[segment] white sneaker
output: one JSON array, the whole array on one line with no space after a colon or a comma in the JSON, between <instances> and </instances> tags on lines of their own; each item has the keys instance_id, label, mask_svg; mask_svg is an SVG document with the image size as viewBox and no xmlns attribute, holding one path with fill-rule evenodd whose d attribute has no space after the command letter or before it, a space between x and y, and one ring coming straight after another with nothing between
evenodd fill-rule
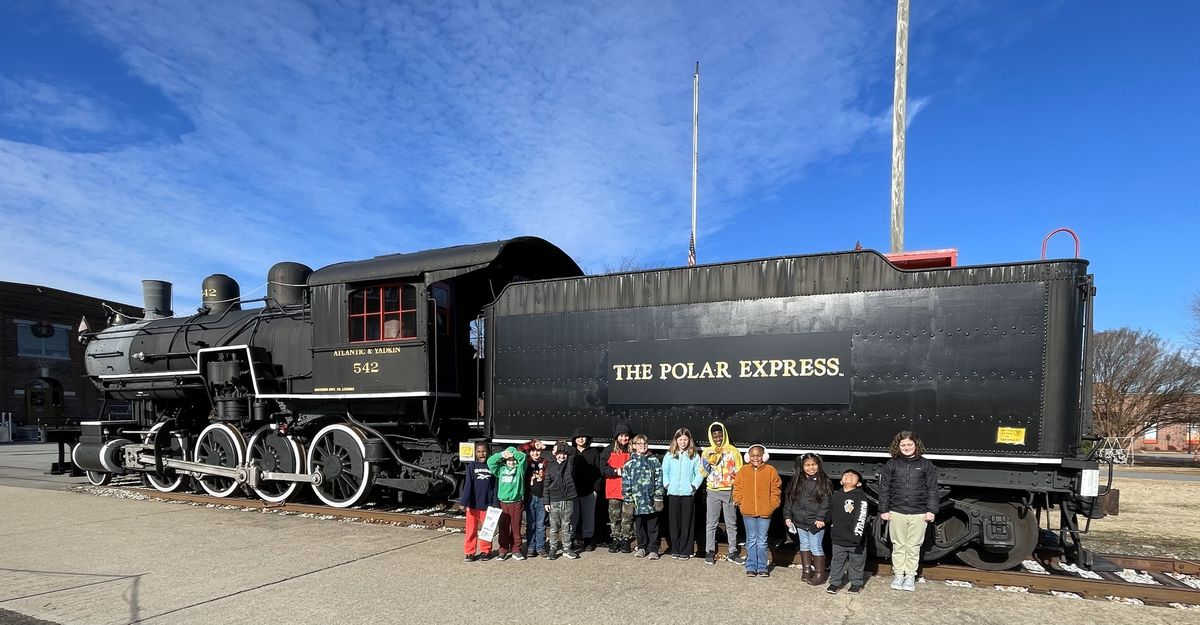
<instances>
[{"instance_id":1,"label":"white sneaker","mask_svg":"<svg viewBox=\"0 0 1200 625\"><path fill-rule=\"evenodd\" d=\"M640 548L635 551L633 555L637 558L641 558L646 556L646 550L641 548Z\"/></svg>"},{"instance_id":2,"label":"white sneaker","mask_svg":"<svg viewBox=\"0 0 1200 625\"><path fill-rule=\"evenodd\" d=\"M906 576L903 578L902 587L901 589L905 591L915 591L915 575L910 576Z\"/></svg>"},{"instance_id":3,"label":"white sneaker","mask_svg":"<svg viewBox=\"0 0 1200 625\"><path fill-rule=\"evenodd\" d=\"M894 590L902 590L906 576L900 574L896 574L893 579L889 587Z\"/></svg>"}]
</instances>

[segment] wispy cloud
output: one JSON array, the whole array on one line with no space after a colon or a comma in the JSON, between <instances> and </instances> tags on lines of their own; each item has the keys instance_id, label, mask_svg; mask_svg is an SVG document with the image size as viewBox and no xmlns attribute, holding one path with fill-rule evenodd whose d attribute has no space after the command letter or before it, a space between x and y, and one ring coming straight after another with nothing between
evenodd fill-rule
<instances>
[{"instance_id":1,"label":"wispy cloud","mask_svg":"<svg viewBox=\"0 0 1200 625\"><path fill-rule=\"evenodd\" d=\"M891 80L867 72L867 60L891 53L891 11L815 1L803 3L571 3L553 7L519 2L333 5L102 2L64 4L77 27L101 39L133 75L163 93L194 129L167 142L146 131L106 152L77 153L52 140L0 140L0 213L6 225L2 279L35 282L135 301L137 280L147 276L174 280L186 298L204 275L220 270L240 278L248 291L276 260L297 259L315 265L378 254L528 234L548 237L591 268L617 263L635 250L654 260L664 252L668 231L685 233L689 219L691 62L701 60L701 191L710 231L737 214L750 194L793 180L814 163L845 152L877 128L886 111L864 109L861 92ZM10 125L47 123L63 130L118 135L127 118L106 94L79 93L48 78L0 84L0 92L20 94L19 104L0 113ZM922 109L919 99L910 108L910 119Z\"/></svg>"}]
</instances>

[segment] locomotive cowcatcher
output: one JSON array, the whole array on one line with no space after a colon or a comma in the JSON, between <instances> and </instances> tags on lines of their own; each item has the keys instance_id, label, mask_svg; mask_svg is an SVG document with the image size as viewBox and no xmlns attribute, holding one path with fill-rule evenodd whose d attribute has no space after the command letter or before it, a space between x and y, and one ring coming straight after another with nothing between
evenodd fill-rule
<instances>
[{"instance_id":1,"label":"locomotive cowcatcher","mask_svg":"<svg viewBox=\"0 0 1200 625\"><path fill-rule=\"evenodd\" d=\"M281 502L307 489L327 506L353 507L377 492L452 495L461 479L461 450L480 440L503 444L567 438L581 425L596 434L597 445L622 421L663 449L678 426L702 433L711 421L723 421L738 447L764 443L782 473L806 450L821 453L831 473L854 467L866 476L869 494L896 430L919 430L939 471L941 505L925 558L951 555L980 568L1010 568L1029 556L1039 539L1040 518L1070 559L1092 565L1077 519L1098 519L1115 506L1116 491L1100 486L1098 463L1083 451L1091 426L1087 348L1094 291L1086 261L1075 259L903 271L874 251L857 251L584 276L570 256L540 238L524 237L329 265L316 271L290 261L272 266L261 306L243 309L236 282L218 273L202 284L203 306L193 315L171 316L169 284L146 280L146 318L113 318L109 328L86 333L88 374L112 404L128 402L129 416L87 422L72 459L99 485L115 474L137 474L162 492L197 485L221 498L248 490L266 501ZM889 545L877 539L875 552L886 555Z\"/></svg>"}]
</instances>

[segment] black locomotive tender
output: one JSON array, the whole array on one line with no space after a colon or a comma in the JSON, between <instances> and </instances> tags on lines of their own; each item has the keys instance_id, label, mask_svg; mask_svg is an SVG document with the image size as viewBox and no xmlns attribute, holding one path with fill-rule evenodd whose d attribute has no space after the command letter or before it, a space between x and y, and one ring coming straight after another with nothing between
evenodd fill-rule
<instances>
[{"instance_id":1,"label":"black locomotive tender","mask_svg":"<svg viewBox=\"0 0 1200 625\"><path fill-rule=\"evenodd\" d=\"M702 441L709 422L723 420L739 447L762 442L785 474L798 453L819 451L832 475L852 466L867 476L869 493L896 430L920 431L941 474L942 504L926 559L952 554L979 568L1008 568L1029 555L1039 538L1039 520L1058 508L1057 536L1070 557L1089 565L1076 519L1103 517L1097 464L1080 450L1090 426L1086 356L1093 288L1086 261L1075 259L912 271L900 270L877 252L857 251L588 276L562 250L539 238L520 238L335 264L315 271L293 262L273 266L261 307L241 309L237 284L220 273L203 282L203 308L189 316L170 316L170 284L146 280L146 319L114 319L110 328L86 334L88 373L108 399L129 401L133 418L88 421L72 459L98 485L116 474L139 474L155 488L167 492L197 483L211 495L228 496L247 488L265 501L280 502L306 488L330 507L355 506L377 489L433 495L452 494L461 478L461 453L478 439L500 444L568 438L579 425L602 437L623 421L664 449L676 427L688 426Z\"/></svg>"}]
</instances>

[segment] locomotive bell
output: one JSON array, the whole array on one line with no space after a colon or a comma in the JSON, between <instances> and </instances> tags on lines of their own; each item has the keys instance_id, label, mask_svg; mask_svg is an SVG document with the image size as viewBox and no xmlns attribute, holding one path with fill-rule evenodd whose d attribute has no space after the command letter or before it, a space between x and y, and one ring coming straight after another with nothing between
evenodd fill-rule
<instances>
[{"instance_id":1,"label":"locomotive bell","mask_svg":"<svg viewBox=\"0 0 1200 625\"><path fill-rule=\"evenodd\" d=\"M238 283L232 278L224 274L213 274L204 279L202 286L202 308L213 314L219 315L231 310L235 311L240 310L240 289Z\"/></svg>"}]
</instances>

